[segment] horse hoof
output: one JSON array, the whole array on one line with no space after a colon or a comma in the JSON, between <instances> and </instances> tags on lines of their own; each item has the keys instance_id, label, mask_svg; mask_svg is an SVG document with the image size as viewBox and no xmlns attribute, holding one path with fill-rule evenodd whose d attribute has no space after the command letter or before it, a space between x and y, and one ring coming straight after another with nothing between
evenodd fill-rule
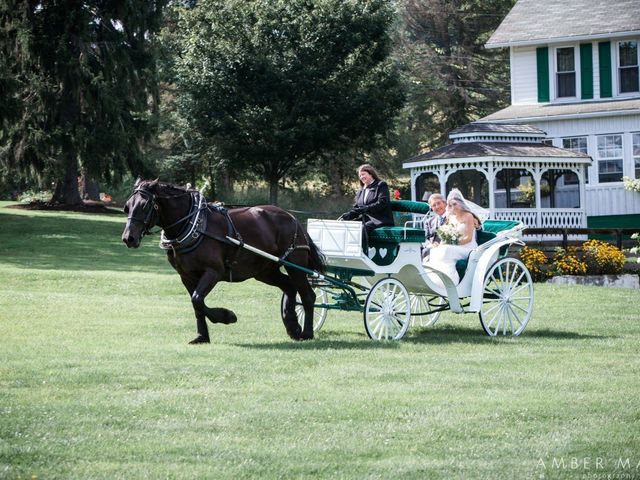
<instances>
[{"instance_id":1,"label":"horse hoof","mask_svg":"<svg viewBox=\"0 0 640 480\"><path fill-rule=\"evenodd\" d=\"M313 332L310 334L301 333L299 340L303 340L301 341L308 340L312 340L314 337Z\"/></svg>"},{"instance_id":2,"label":"horse hoof","mask_svg":"<svg viewBox=\"0 0 640 480\"><path fill-rule=\"evenodd\" d=\"M210 341L209 337L205 337L205 336L200 335L196 337L196 338L189 342L189 344L195 344L210 343Z\"/></svg>"},{"instance_id":3,"label":"horse hoof","mask_svg":"<svg viewBox=\"0 0 640 480\"><path fill-rule=\"evenodd\" d=\"M237 322L237 317L234 312L230 311L229 311L227 315L226 322L224 323L228 324L232 324Z\"/></svg>"}]
</instances>

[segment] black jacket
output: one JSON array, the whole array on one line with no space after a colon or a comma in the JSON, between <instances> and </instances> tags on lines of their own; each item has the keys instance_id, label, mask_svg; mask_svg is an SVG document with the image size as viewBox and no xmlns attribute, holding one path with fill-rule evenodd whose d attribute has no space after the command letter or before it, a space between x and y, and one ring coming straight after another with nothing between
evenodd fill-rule
<instances>
[{"instance_id":1,"label":"black jacket","mask_svg":"<svg viewBox=\"0 0 640 480\"><path fill-rule=\"evenodd\" d=\"M365 190L364 186L357 194L355 204L351 210L342 216L345 220L352 220L364 217L364 221L375 228L385 226L394 226L393 213L391 207L389 189L385 181L375 180L369 188L371 190L365 203L364 198Z\"/></svg>"}]
</instances>

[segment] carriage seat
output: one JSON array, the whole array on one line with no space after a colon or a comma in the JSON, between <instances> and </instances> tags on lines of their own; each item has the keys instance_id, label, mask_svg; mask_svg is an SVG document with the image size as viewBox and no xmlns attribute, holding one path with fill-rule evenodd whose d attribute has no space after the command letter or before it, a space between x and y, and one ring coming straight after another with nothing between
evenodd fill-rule
<instances>
[{"instance_id":1,"label":"carriage seat","mask_svg":"<svg viewBox=\"0 0 640 480\"><path fill-rule=\"evenodd\" d=\"M482 228L476 232L476 240L479 246L497 237L497 234L501 232L510 230L520 223L517 221L493 220L487 220L482 224ZM464 276L468 265L468 257L465 259L461 259L456 262L456 270L461 280ZM500 255L501 257L505 255L507 250L507 246L505 246L500 249Z\"/></svg>"},{"instance_id":2,"label":"carriage seat","mask_svg":"<svg viewBox=\"0 0 640 480\"><path fill-rule=\"evenodd\" d=\"M369 255L373 262L381 266L390 264L395 260L401 243L424 243L425 239L425 231L420 228L414 228L398 226L392 227L381 227L374 230L369 236L368 241ZM429 213L430 209L428 203L404 200L392 200L391 205L392 211L402 213L410 213L425 214Z\"/></svg>"}]
</instances>

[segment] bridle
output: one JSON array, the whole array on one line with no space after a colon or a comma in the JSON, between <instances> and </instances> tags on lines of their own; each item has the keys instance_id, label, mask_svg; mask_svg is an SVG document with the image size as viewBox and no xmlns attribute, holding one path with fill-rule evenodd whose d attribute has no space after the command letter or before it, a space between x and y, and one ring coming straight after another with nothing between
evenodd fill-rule
<instances>
[{"instance_id":1,"label":"bridle","mask_svg":"<svg viewBox=\"0 0 640 480\"><path fill-rule=\"evenodd\" d=\"M143 223L143 228L141 238L147 234L151 233L150 229L154 226L158 219L158 206L155 195L141 188L136 188L127 201L128 202L134 196L138 194L148 202L143 209L143 218L137 218L132 214L128 215L127 220L131 222Z\"/></svg>"}]
</instances>

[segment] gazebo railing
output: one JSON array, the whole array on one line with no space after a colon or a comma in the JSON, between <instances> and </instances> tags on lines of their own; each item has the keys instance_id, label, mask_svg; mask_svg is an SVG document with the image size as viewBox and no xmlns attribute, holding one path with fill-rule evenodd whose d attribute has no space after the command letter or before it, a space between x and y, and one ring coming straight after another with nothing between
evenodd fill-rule
<instances>
[{"instance_id":1,"label":"gazebo railing","mask_svg":"<svg viewBox=\"0 0 640 480\"><path fill-rule=\"evenodd\" d=\"M539 210L533 209L496 209L493 216L495 219L504 220L513 220L520 221L531 228L586 228L586 216L583 209L569 208L548 208Z\"/></svg>"}]
</instances>

